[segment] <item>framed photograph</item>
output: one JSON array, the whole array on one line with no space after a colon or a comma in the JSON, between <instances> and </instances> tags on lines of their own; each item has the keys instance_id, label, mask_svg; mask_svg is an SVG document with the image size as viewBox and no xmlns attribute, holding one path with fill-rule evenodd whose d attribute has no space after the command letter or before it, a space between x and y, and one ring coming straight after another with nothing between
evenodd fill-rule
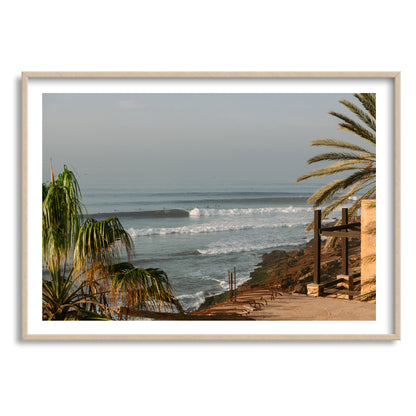
<instances>
[{"instance_id":1,"label":"framed photograph","mask_svg":"<svg viewBox=\"0 0 416 416\"><path fill-rule=\"evenodd\" d=\"M29 340L400 340L400 72L260 72L203 73L85 72L23 72L22 81L22 339Z\"/></svg>"}]
</instances>

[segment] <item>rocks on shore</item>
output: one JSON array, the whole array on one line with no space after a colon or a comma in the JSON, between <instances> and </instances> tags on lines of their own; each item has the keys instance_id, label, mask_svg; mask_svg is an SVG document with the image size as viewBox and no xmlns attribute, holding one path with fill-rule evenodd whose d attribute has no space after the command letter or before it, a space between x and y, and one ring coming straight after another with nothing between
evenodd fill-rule
<instances>
[{"instance_id":1,"label":"rocks on shore","mask_svg":"<svg viewBox=\"0 0 416 416\"><path fill-rule=\"evenodd\" d=\"M272 291L279 291L287 293L292 293L307 294L306 285L313 280L314 257L313 255L312 240L300 249L291 251L276 250L269 253L264 254L261 262L250 275L250 279L242 285L237 288L237 292L241 293L252 290L263 288ZM341 272L341 248L339 247L323 249L321 259L321 277L322 281L332 278ZM353 273L360 270L360 242L357 240L350 240L349 245L349 267ZM215 296L208 297L199 309L199 311L228 300L230 294L226 292Z\"/></svg>"}]
</instances>

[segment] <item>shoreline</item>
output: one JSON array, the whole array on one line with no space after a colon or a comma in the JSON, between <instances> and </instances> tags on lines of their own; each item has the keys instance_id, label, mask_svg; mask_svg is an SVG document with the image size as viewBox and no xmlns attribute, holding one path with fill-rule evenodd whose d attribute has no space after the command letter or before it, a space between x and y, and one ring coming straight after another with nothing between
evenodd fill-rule
<instances>
[{"instance_id":1,"label":"shoreline","mask_svg":"<svg viewBox=\"0 0 416 416\"><path fill-rule=\"evenodd\" d=\"M127 315L159 320L222 321L324 321L372 321L376 319L376 301L367 302L356 299L347 299L345 294L337 292L318 297L307 295L306 285L313 280L314 259L312 239L295 250L288 251L276 250L262 254L262 260L250 274L250 279L236 288L237 296L231 299L228 291L213 296L207 297L198 310L186 313L174 313L146 312L125 308L119 312ZM341 264L340 258L341 252L341 247L323 249L321 260L321 277L323 282L340 274ZM349 246L349 264L351 273L356 273L361 268L360 242L352 239Z\"/></svg>"},{"instance_id":2,"label":"shoreline","mask_svg":"<svg viewBox=\"0 0 416 416\"><path fill-rule=\"evenodd\" d=\"M261 260L250 274L249 279L237 287L237 299L244 299L248 296L255 297L258 293L260 301L264 297L264 293L268 292L272 301L276 295L306 295L307 291L306 285L313 281L313 273L314 261L312 239L293 250L288 251L282 250L274 250L264 253ZM324 281L340 273L341 263L340 264L341 247L336 247L322 250L321 277ZM233 304L228 290L219 294L207 297L197 310L190 313L196 315L209 313L222 305ZM350 267L353 273L360 269L360 243L354 240L350 240Z\"/></svg>"}]
</instances>

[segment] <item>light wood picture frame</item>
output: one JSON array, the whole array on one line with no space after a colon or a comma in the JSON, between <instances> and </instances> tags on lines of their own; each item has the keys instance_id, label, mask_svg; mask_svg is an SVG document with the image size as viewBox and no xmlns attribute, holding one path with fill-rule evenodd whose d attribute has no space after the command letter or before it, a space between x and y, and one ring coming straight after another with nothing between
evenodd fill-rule
<instances>
[{"instance_id":1,"label":"light wood picture frame","mask_svg":"<svg viewBox=\"0 0 416 416\"><path fill-rule=\"evenodd\" d=\"M400 340L400 72L22 72L22 339L49 341L55 340L134 341L229 341L340 340ZM384 238L377 238L377 253L383 253L377 259L383 267L376 266L381 276L377 280L377 308L376 319L367 321L347 320L277 320L269 322L221 321L136 321L100 322L84 321L50 321L42 319L42 263L40 254L42 250L41 200L42 166L45 162L42 155L43 127L44 118L43 101L44 94L155 94L184 94L188 93L213 94L233 94L250 93L267 94L355 93L376 92L382 138L377 153L378 169L378 196L382 201L376 215L381 217L377 229Z\"/></svg>"}]
</instances>

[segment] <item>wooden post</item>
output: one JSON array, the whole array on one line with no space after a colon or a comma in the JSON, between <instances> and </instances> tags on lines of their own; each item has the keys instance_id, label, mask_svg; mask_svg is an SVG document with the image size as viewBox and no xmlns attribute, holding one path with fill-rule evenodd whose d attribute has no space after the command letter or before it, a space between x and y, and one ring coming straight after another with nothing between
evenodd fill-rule
<instances>
[{"instance_id":1,"label":"wooden post","mask_svg":"<svg viewBox=\"0 0 416 416\"><path fill-rule=\"evenodd\" d=\"M315 210L314 213L314 283L319 285L320 281L320 273L321 241L320 231L321 227L321 210Z\"/></svg>"},{"instance_id":2,"label":"wooden post","mask_svg":"<svg viewBox=\"0 0 416 416\"><path fill-rule=\"evenodd\" d=\"M348 238L346 237L341 237L341 248L342 254L341 273L345 275L348 275ZM342 208L342 225L348 225L348 208ZM345 229L345 232L347 232L347 229Z\"/></svg>"},{"instance_id":3,"label":"wooden post","mask_svg":"<svg viewBox=\"0 0 416 416\"><path fill-rule=\"evenodd\" d=\"M229 297L231 300L232 296L232 291L231 278L230 271L228 271L228 275L229 291Z\"/></svg>"},{"instance_id":4,"label":"wooden post","mask_svg":"<svg viewBox=\"0 0 416 416\"><path fill-rule=\"evenodd\" d=\"M237 300L237 293L236 278L236 268L234 265L234 285L235 289L234 294L234 299L236 303Z\"/></svg>"},{"instance_id":5,"label":"wooden post","mask_svg":"<svg viewBox=\"0 0 416 416\"><path fill-rule=\"evenodd\" d=\"M352 276L348 276L348 299L351 300L353 299L354 283L354 277Z\"/></svg>"}]
</instances>

